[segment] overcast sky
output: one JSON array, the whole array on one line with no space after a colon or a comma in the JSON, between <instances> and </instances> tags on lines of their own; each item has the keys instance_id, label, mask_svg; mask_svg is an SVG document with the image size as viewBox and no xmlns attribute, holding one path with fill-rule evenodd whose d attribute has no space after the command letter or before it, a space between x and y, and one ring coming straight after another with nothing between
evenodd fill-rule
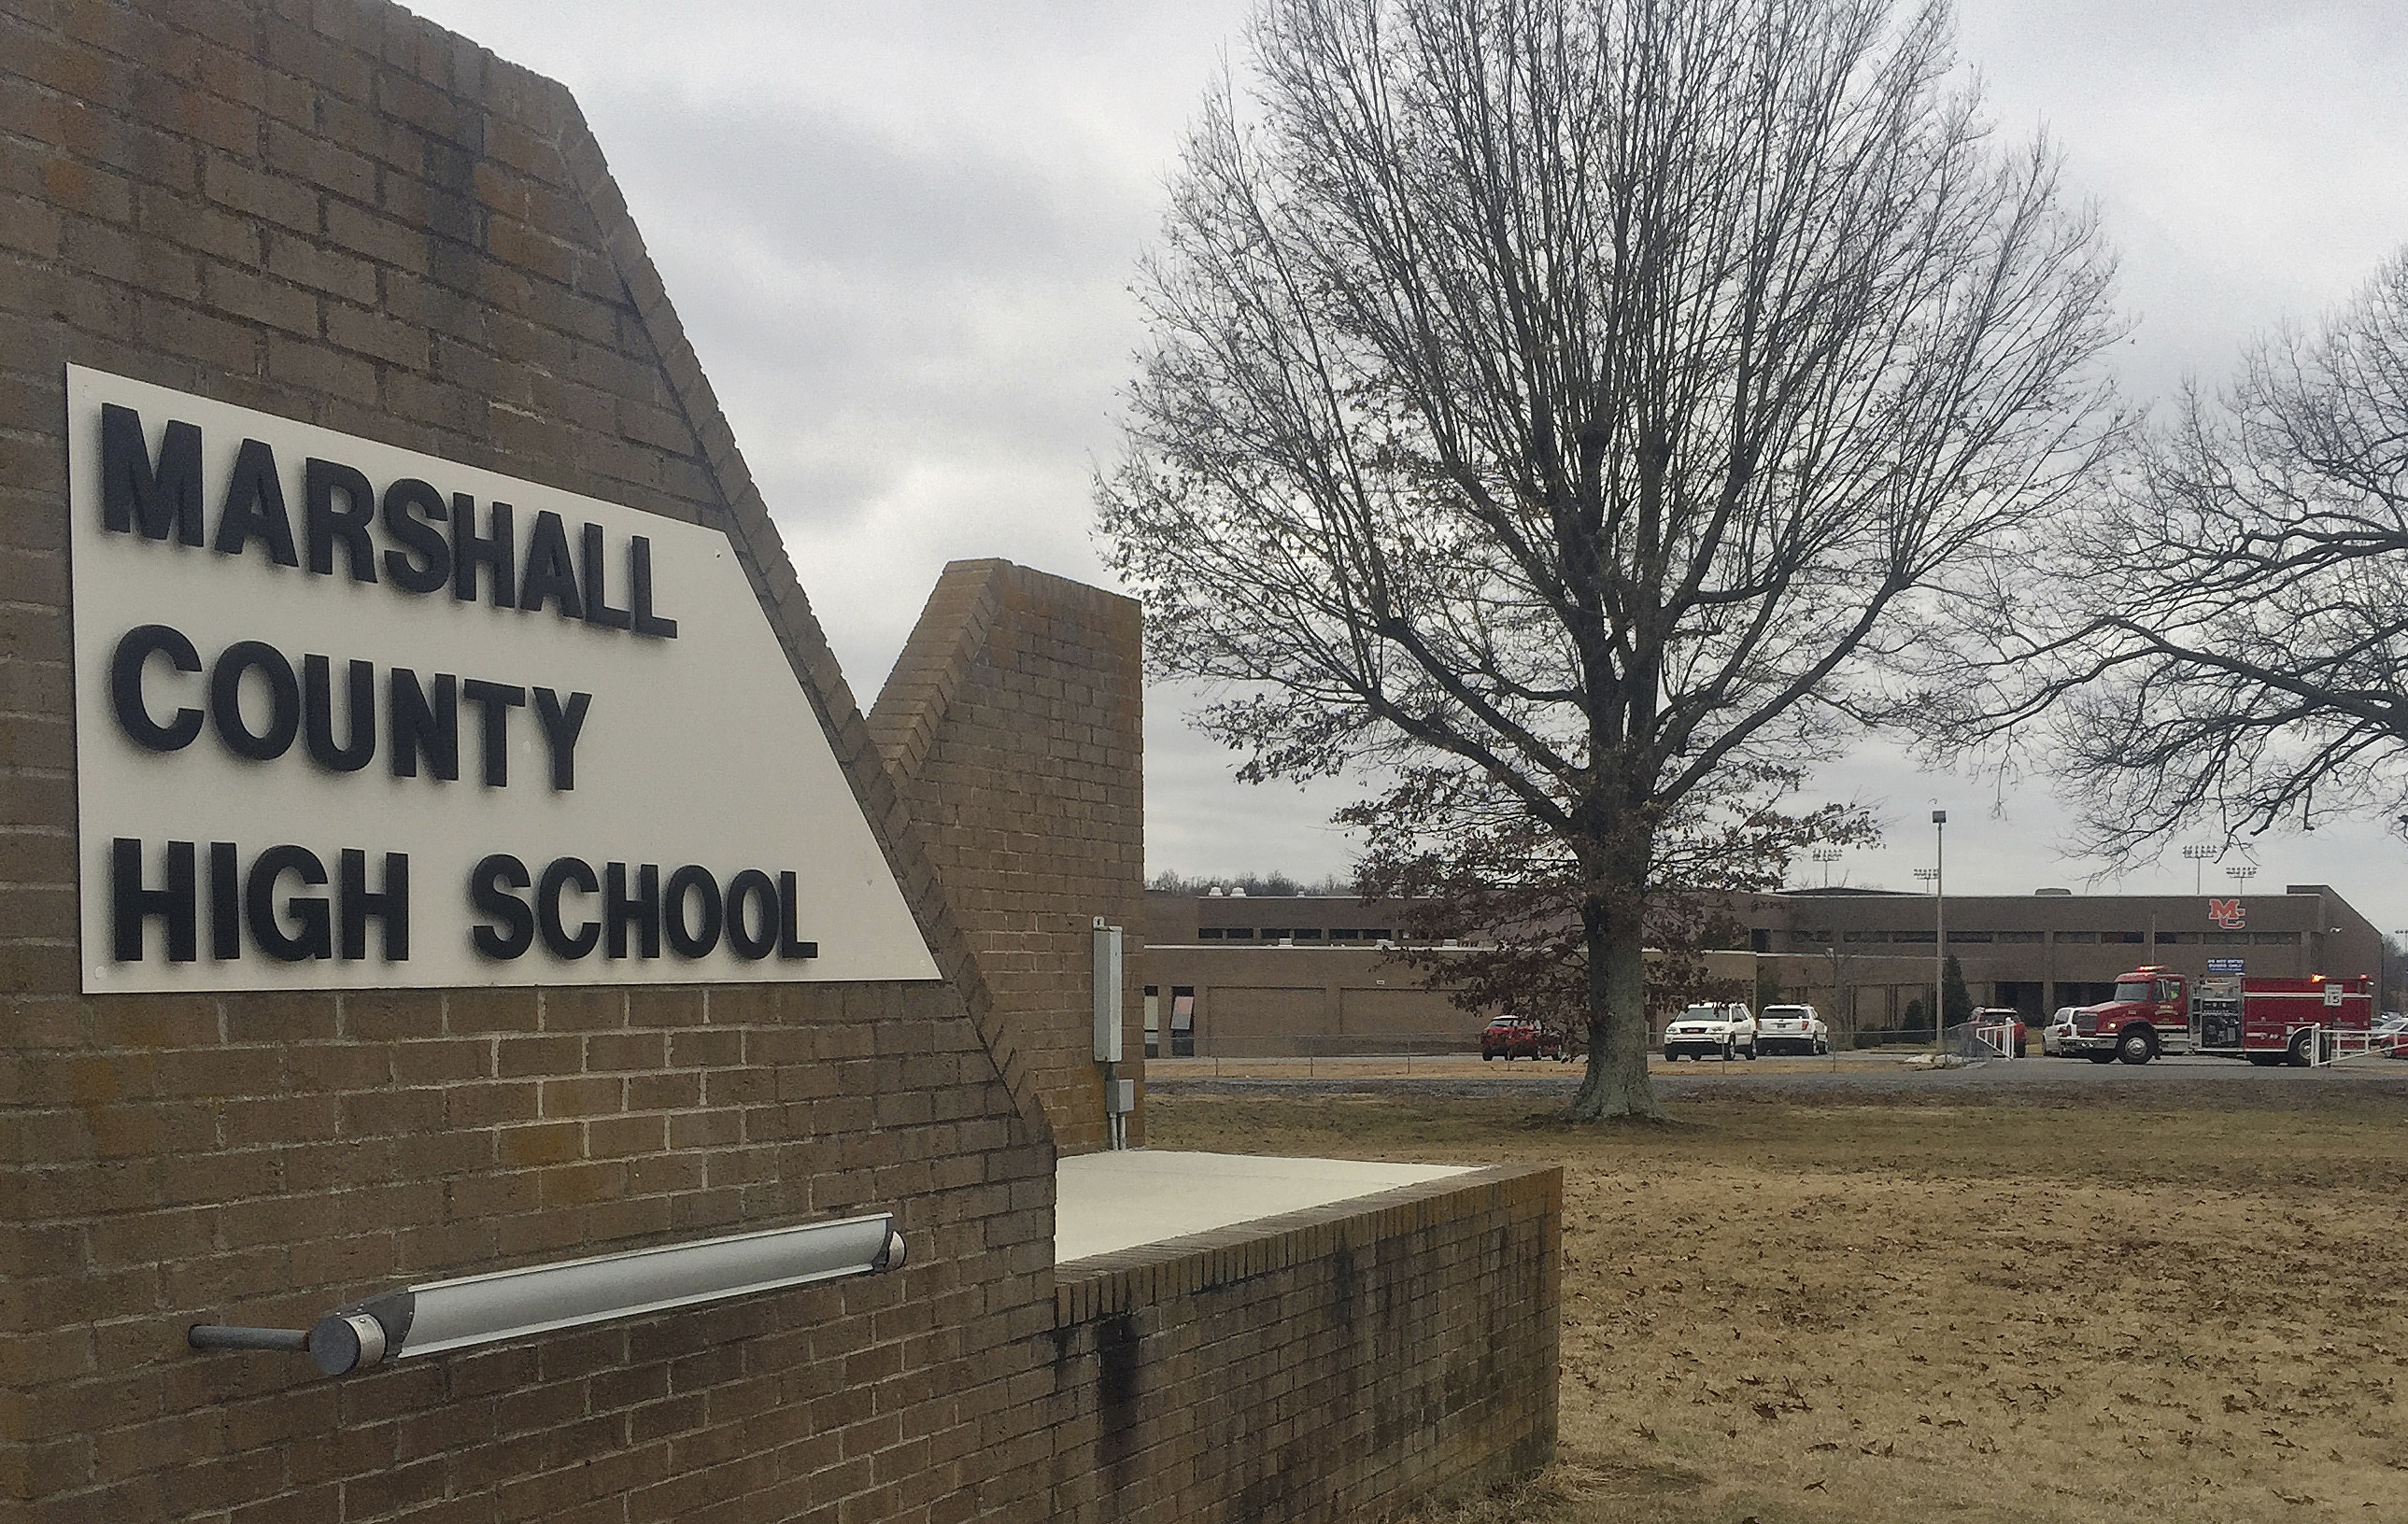
<instances>
[{"instance_id":1,"label":"overcast sky","mask_svg":"<svg viewBox=\"0 0 2408 1524\"><path fill-rule=\"evenodd\" d=\"M414 8L574 89L626 195L857 694L869 703L945 562L988 555L1110 585L1090 530L1090 475L1115 453L1114 408L1140 336L1125 286L1157 223L1181 131L1222 59L1238 55L1245 0L883 0L881 4L523 0L419 0ZM2251 333L2342 301L2408 236L2408 45L2396 1L1960 0L1960 51L1985 76L2001 131L2021 137L2043 126L2066 150L2075 192L2096 201L2123 263L2123 302L2140 324L2120 363L2128 395L2161 398L2187 373L2218 382ZM2042 884L2086 885L2094 868L2058 856L2058 805L2035 787L2000 803L1967 778L1925 776L1870 747L1820 778L1816 794L1879 805L1889 841L1832 866L1848 882L1906 890L1931 857L1931 804L1948 806L1950 890L2023 894ZM1149 693L1149 867L1201 874L1343 871L1351 847L1326 819L1344 790L1237 786L1229 758L1182 726L1178 692ZM2370 826L2258 842L2257 883L2331 882L2386 931L2408 926L2402 847ZM2188 891L2194 865L2178 860L2098 890Z\"/></svg>"}]
</instances>

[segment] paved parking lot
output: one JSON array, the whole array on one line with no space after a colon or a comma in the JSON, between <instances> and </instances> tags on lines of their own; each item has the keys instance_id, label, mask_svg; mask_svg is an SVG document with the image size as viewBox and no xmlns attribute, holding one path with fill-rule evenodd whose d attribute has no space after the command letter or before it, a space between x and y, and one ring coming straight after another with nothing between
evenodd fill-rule
<instances>
[{"instance_id":1,"label":"paved parking lot","mask_svg":"<svg viewBox=\"0 0 2408 1524\"><path fill-rule=\"evenodd\" d=\"M2228 1090L2237 1096L2284 1097L2286 1103L2339 1094L2408 1095L2408 1061L2367 1058L2320 1069L2258 1068L2231 1059L2168 1057L2141 1067L2039 1057L1928 1072L1907 1067L1899 1053L1845 1053L1827 1058L1650 1062L1658 1093L1668 1098L1768 1098L1806 1095L1937 1095L2040 1099L2053 1095L2122 1101L2178 1089L2197 1099L2197 1090ZM1157 1093L1341 1092L1483 1096L1569 1096L1579 1084L1581 1065L1542 1061L1484 1062L1473 1057L1269 1060L1156 1059L1146 1062L1147 1087Z\"/></svg>"}]
</instances>

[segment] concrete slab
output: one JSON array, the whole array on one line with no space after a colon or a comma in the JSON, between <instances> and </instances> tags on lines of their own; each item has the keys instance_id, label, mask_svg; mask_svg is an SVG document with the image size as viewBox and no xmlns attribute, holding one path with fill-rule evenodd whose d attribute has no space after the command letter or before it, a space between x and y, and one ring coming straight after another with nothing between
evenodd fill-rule
<instances>
[{"instance_id":1,"label":"concrete slab","mask_svg":"<svg viewBox=\"0 0 2408 1524\"><path fill-rule=\"evenodd\" d=\"M1470 1167L1133 1149L1068 1157L1057 1164L1056 1262L1060 1263L1461 1174Z\"/></svg>"}]
</instances>

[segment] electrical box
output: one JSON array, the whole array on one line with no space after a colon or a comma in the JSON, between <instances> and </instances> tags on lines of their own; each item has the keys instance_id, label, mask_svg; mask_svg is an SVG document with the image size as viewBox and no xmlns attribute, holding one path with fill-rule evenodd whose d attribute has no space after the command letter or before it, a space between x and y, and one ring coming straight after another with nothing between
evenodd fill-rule
<instances>
[{"instance_id":1,"label":"electrical box","mask_svg":"<svg viewBox=\"0 0 2408 1524\"><path fill-rule=\"evenodd\" d=\"M1123 928L1108 926L1099 916L1094 921L1094 1059L1100 1063L1116 1063L1123 1060Z\"/></svg>"},{"instance_id":2,"label":"electrical box","mask_svg":"<svg viewBox=\"0 0 2408 1524\"><path fill-rule=\"evenodd\" d=\"M1134 1111L1136 1103L1136 1082L1131 1079L1116 1079L1105 1083L1107 1115L1117 1116L1125 1115Z\"/></svg>"}]
</instances>

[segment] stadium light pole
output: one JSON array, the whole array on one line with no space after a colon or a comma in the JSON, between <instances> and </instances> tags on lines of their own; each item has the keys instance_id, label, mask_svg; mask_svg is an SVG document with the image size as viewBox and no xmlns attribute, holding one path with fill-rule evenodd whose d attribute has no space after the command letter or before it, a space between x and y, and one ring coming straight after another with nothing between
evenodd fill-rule
<instances>
[{"instance_id":1,"label":"stadium light pole","mask_svg":"<svg viewBox=\"0 0 2408 1524\"><path fill-rule=\"evenodd\" d=\"M2188 844L2181 847L2180 854L2184 859L2193 862L2195 869L2195 895L2202 892L2203 862L2222 855L2220 848L2201 844Z\"/></svg>"},{"instance_id":2,"label":"stadium light pole","mask_svg":"<svg viewBox=\"0 0 2408 1524\"><path fill-rule=\"evenodd\" d=\"M1816 847L1812 849L1811 856L1816 862L1824 864L1823 886L1828 890L1830 886L1830 864L1844 856L1842 849L1832 847Z\"/></svg>"}]
</instances>

